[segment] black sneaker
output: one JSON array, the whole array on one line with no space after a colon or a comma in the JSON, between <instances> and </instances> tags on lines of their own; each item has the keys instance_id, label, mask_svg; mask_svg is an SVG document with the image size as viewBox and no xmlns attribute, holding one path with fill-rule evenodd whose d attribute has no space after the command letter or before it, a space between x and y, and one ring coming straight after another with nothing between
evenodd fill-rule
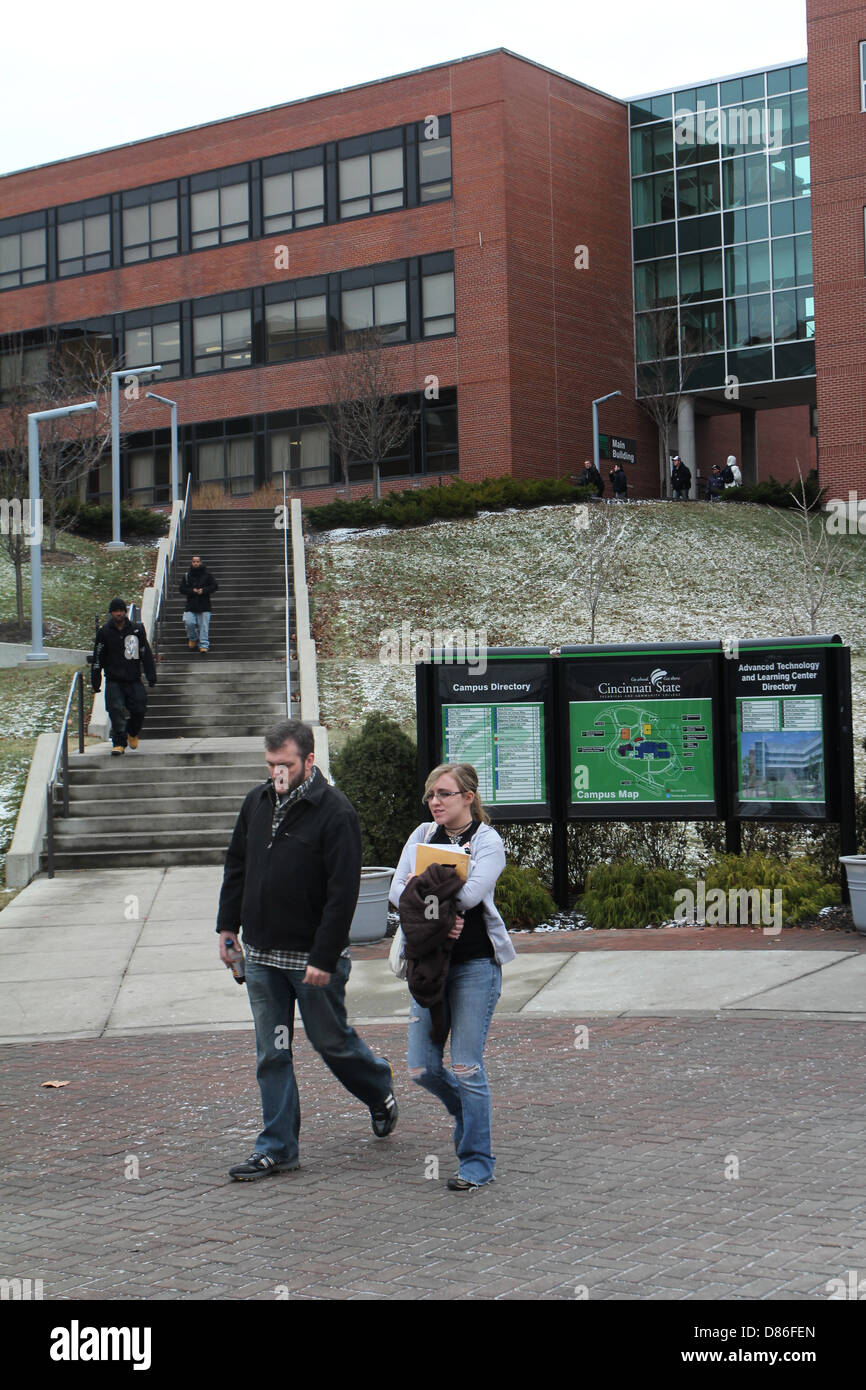
<instances>
[{"instance_id":1,"label":"black sneaker","mask_svg":"<svg viewBox=\"0 0 866 1390\"><path fill-rule=\"evenodd\" d=\"M393 1092L389 1092L382 1102L370 1107L371 1123L374 1134L378 1137L385 1137L393 1131L396 1125L398 1117L398 1107Z\"/></svg>"},{"instance_id":2,"label":"black sneaker","mask_svg":"<svg viewBox=\"0 0 866 1390\"><path fill-rule=\"evenodd\" d=\"M229 1170L229 1176L233 1179L239 1181L251 1181L277 1172L294 1171L300 1167L299 1162L291 1163L277 1160L270 1156L255 1152L243 1163L235 1166Z\"/></svg>"}]
</instances>

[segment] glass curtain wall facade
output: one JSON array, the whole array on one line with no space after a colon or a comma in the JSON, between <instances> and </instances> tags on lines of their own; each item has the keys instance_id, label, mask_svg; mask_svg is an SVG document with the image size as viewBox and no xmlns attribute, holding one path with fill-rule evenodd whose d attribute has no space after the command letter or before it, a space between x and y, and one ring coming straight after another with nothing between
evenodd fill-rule
<instances>
[{"instance_id":1,"label":"glass curtain wall facade","mask_svg":"<svg viewBox=\"0 0 866 1390\"><path fill-rule=\"evenodd\" d=\"M768 382L815 376L807 73L805 62L655 95L630 103L631 172L636 343L639 388L648 364L665 360L672 378L680 371L685 391L712 390L736 383Z\"/></svg>"}]
</instances>

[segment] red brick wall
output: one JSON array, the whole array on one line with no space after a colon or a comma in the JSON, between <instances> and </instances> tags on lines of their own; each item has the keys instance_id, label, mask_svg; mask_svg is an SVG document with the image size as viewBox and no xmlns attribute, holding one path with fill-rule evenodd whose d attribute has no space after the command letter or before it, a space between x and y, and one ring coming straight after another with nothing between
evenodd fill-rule
<instances>
[{"instance_id":1,"label":"red brick wall","mask_svg":"<svg viewBox=\"0 0 866 1390\"><path fill-rule=\"evenodd\" d=\"M866 279L864 261L864 208L866 204L866 112L861 111L859 42L866 39L866 5L848 0L807 0L814 273L815 283L817 393L821 477L831 496L846 497L851 488L866 496Z\"/></svg>"},{"instance_id":2,"label":"red brick wall","mask_svg":"<svg viewBox=\"0 0 866 1390\"><path fill-rule=\"evenodd\" d=\"M804 475L816 465L816 440L810 434L809 406L800 406L782 409L770 409L757 412L758 450L758 478L765 481L771 474L781 481L796 477L796 462L798 458ZM696 449L702 479L706 479L714 463L724 464L728 454L734 454L741 465L740 414L733 412L725 415L696 416Z\"/></svg>"},{"instance_id":3,"label":"red brick wall","mask_svg":"<svg viewBox=\"0 0 866 1390\"><path fill-rule=\"evenodd\" d=\"M657 450L655 429L634 402L631 230L628 179L628 122L626 105L527 64L512 62L506 68L507 195L510 356L513 472L520 476L577 473L592 452L591 399L621 388L624 397L601 406L600 429L637 439L638 465L626 469L632 496L658 496ZM586 268L575 267L575 247L587 247Z\"/></svg>"}]
</instances>

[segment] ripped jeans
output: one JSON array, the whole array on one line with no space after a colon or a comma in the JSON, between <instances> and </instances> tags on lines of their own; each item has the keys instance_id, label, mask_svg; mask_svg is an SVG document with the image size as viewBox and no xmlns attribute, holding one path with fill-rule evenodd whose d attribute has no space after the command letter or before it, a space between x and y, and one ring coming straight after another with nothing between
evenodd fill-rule
<instances>
[{"instance_id":1,"label":"ripped jeans","mask_svg":"<svg viewBox=\"0 0 866 1390\"><path fill-rule=\"evenodd\" d=\"M430 1012L411 1000L407 1062L412 1080L438 1098L455 1120L454 1139L460 1177L481 1185L492 1180L495 1160L491 1152L491 1105L489 1085L483 1062L483 1053L489 1027L501 989L501 967L491 958L476 958L451 966L447 980L444 1001L450 1027L451 1070L443 1065L443 1048L432 1044L430 1037Z\"/></svg>"}]
</instances>

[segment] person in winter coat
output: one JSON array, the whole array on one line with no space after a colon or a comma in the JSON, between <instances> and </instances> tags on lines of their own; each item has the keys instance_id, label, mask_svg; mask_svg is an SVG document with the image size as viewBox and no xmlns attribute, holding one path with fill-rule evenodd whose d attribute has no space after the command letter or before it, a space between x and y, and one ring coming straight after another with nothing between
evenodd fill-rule
<instances>
[{"instance_id":1,"label":"person in winter coat","mask_svg":"<svg viewBox=\"0 0 866 1390\"><path fill-rule=\"evenodd\" d=\"M127 746L137 749L147 706L146 692L141 680L142 668L151 688L156 684L156 671L154 659L143 624L130 624L127 615L127 604L120 598L113 598L109 605L110 620L97 632L91 663L91 684L94 692L100 691L103 671L106 679L105 706L111 720L112 738L112 755L122 755Z\"/></svg>"},{"instance_id":2,"label":"person in winter coat","mask_svg":"<svg viewBox=\"0 0 866 1390\"><path fill-rule=\"evenodd\" d=\"M468 875L454 901L458 915L448 935L453 941L443 995L446 1021L450 1028L451 1069L444 1067L442 1044L433 1041L431 1012L413 999L410 1011L407 1063L411 1080L438 1098L456 1121L453 1134L459 1170L446 1184L451 1191L468 1192L493 1181L495 1160L491 1150L491 1100L483 1056L489 1026L501 988L501 966L517 954L492 899L496 883L506 864L501 838L491 825L478 793L478 774L470 764L440 764L426 780L424 803L430 807L434 823L422 822L410 835L400 857L389 895L395 907L414 878L416 846L422 842L471 847ZM395 946L398 954L407 949L401 928Z\"/></svg>"},{"instance_id":3,"label":"person in winter coat","mask_svg":"<svg viewBox=\"0 0 866 1390\"><path fill-rule=\"evenodd\" d=\"M216 926L221 960L227 964L240 949L239 931L242 927L247 991L255 1026L257 1075L264 1124L249 1158L227 1170L234 1181L251 1181L299 1168L300 1104L292 1051L296 1003L308 1041L347 1091L368 1107L374 1135L383 1139L394 1130L398 1116L389 1061L374 1054L347 1021L345 991L351 970L348 939L360 889L362 859L361 832L357 814L347 798L316 768L313 729L301 721L283 720L265 734L265 758L271 777L246 795L227 851Z\"/></svg>"},{"instance_id":4,"label":"person in winter coat","mask_svg":"<svg viewBox=\"0 0 866 1390\"><path fill-rule=\"evenodd\" d=\"M692 479L691 471L677 455L673 461L671 476L674 500L688 500L688 497Z\"/></svg>"},{"instance_id":5,"label":"person in winter coat","mask_svg":"<svg viewBox=\"0 0 866 1390\"><path fill-rule=\"evenodd\" d=\"M718 465L713 465L711 473L707 481L706 492L706 500L710 501L719 500L724 487L722 475Z\"/></svg>"},{"instance_id":6,"label":"person in winter coat","mask_svg":"<svg viewBox=\"0 0 866 1390\"><path fill-rule=\"evenodd\" d=\"M742 485L742 474L736 462L736 456L727 456L726 467L723 472L723 476L730 472L731 478L729 483L726 477L725 484L726 487Z\"/></svg>"},{"instance_id":7,"label":"person in winter coat","mask_svg":"<svg viewBox=\"0 0 866 1390\"><path fill-rule=\"evenodd\" d=\"M592 462L587 459L584 464L584 468L578 477L577 482L579 486L594 487L598 497L602 496L604 492L604 482L598 470Z\"/></svg>"},{"instance_id":8,"label":"person in winter coat","mask_svg":"<svg viewBox=\"0 0 866 1390\"><path fill-rule=\"evenodd\" d=\"M615 462L612 467L609 474L615 501L623 501L627 500L627 477L625 471L620 463Z\"/></svg>"},{"instance_id":9,"label":"person in winter coat","mask_svg":"<svg viewBox=\"0 0 866 1390\"><path fill-rule=\"evenodd\" d=\"M186 600L183 620L186 627L189 649L195 649L197 645L201 653L206 653L209 648L209 627L211 612L211 595L219 588L216 579L204 565L199 555L192 557L191 566L180 582L179 590Z\"/></svg>"}]
</instances>

